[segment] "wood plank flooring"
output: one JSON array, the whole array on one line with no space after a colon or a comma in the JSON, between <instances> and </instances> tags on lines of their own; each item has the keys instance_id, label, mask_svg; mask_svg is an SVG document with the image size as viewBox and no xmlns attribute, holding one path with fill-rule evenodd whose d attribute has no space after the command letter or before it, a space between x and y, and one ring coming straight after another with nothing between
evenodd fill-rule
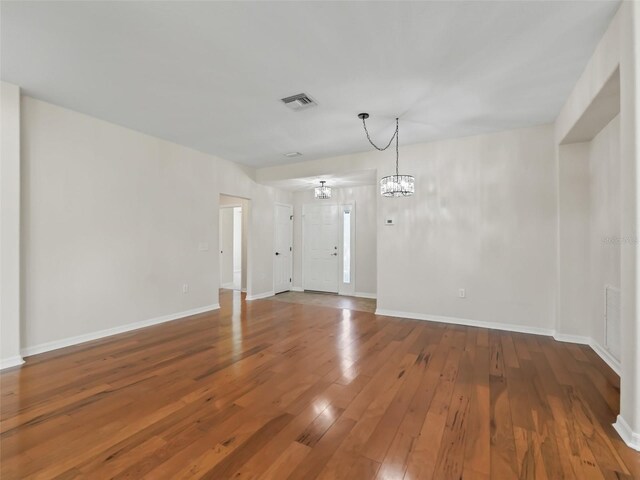
<instances>
[{"instance_id":1,"label":"wood plank flooring","mask_svg":"<svg viewBox=\"0 0 640 480\"><path fill-rule=\"evenodd\" d=\"M378 316L371 313L266 299L245 303L237 292L221 293L221 310L28 358L24 366L0 374L0 479L144 479L494 479L611 479L640 478L640 455L626 447L611 427L619 406L619 379L589 347L556 342L553 338Z\"/></svg>"}]
</instances>

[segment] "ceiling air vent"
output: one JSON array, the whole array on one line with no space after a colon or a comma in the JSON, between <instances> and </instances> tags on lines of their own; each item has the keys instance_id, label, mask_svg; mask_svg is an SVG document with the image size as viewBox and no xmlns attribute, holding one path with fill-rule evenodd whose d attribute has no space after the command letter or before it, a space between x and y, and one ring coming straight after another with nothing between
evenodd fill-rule
<instances>
[{"instance_id":1,"label":"ceiling air vent","mask_svg":"<svg viewBox=\"0 0 640 480\"><path fill-rule=\"evenodd\" d=\"M317 103L307 94L302 93L281 99L282 102L289 108L296 111L305 109L317 106Z\"/></svg>"}]
</instances>

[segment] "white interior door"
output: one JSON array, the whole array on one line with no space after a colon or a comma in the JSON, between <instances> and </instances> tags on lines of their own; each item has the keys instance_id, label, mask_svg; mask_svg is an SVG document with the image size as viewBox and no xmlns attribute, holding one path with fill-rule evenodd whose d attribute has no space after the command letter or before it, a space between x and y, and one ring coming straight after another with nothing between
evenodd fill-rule
<instances>
[{"instance_id":1,"label":"white interior door","mask_svg":"<svg viewBox=\"0 0 640 480\"><path fill-rule=\"evenodd\" d=\"M277 293L290 290L291 286L292 252L292 207L284 205L275 205L274 262L274 292Z\"/></svg>"},{"instance_id":2,"label":"white interior door","mask_svg":"<svg viewBox=\"0 0 640 480\"><path fill-rule=\"evenodd\" d=\"M221 208L219 218L219 236L220 258L219 267L220 265L220 286L223 288L233 288L233 228L234 224L233 213L233 208Z\"/></svg>"},{"instance_id":3,"label":"white interior door","mask_svg":"<svg viewBox=\"0 0 640 480\"><path fill-rule=\"evenodd\" d=\"M304 213L304 290L311 290L338 293L339 253L338 249L339 241L339 207L335 205L306 205Z\"/></svg>"}]
</instances>

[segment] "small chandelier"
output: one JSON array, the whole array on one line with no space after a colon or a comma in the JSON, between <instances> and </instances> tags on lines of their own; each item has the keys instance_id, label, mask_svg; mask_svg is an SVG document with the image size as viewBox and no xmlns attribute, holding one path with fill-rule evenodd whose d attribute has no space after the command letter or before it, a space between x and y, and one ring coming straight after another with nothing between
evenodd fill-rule
<instances>
[{"instance_id":1,"label":"small chandelier","mask_svg":"<svg viewBox=\"0 0 640 480\"><path fill-rule=\"evenodd\" d=\"M329 187L325 185L326 181L320 181L321 186L317 187L315 187L315 198L318 199L330 199L331 197L331 187Z\"/></svg>"},{"instance_id":2,"label":"small chandelier","mask_svg":"<svg viewBox=\"0 0 640 480\"><path fill-rule=\"evenodd\" d=\"M412 196L415 192L415 178L411 175L399 175L399 145L398 141L399 131L399 121L396 117L396 130L386 146L382 148L375 145L371 139L367 129L365 120L370 117L368 113L361 113L357 116L362 120L364 129L368 140L371 145L379 151L383 151L388 149L395 137L396 157L396 166L395 175L385 176L380 181L380 191L382 196L389 197Z\"/></svg>"}]
</instances>

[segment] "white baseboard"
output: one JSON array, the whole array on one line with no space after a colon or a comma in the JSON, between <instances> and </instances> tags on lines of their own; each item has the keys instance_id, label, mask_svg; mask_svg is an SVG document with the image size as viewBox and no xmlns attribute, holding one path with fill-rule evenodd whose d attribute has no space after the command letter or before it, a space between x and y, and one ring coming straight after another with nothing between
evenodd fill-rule
<instances>
[{"instance_id":1,"label":"white baseboard","mask_svg":"<svg viewBox=\"0 0 640 480\"><path fill-rule=\"evenodd\" d=\"M621 364L604 348L590 337L573 335L561 334L549 329L542 328L500 323L450 317L398 311L383 309L376 309L376 315L380 315L453 324L509 331L515 332L549 336L553 336L555 340L563 342L582 344L590 346L594 351L617 375L621 376Z\"/></svg>"},{"instance_id":2,"label":"white baseboard","mask_svg":"<svg viewBox=\"0 0 640 480\"><path fill-rule=\"evenodd\" d=\"M246 301L250 301L255 300L267 298L275 295L274 291L268 291L270 292L266 292L253 295L247 295L245 299Z\"/></svg>"},{"instance_id":3,"label":"white baseboard","mask_svg":"<svg viewBox=\"0 0 640 480\"><path fill-rule=\"evenodd\" d=\"M589 345L593 342L590 337L574 335L563 334L556 332L553 335L554 339L561 342Z\"/></svg>"},{"instance_id":4,"label":"white baseboard","mask_svg":"<svg viewBox=\"0 0 640 480\"><path fill-rule=\"evenodd\" d=\"M571 343L581 344L590 346L594 351L617 375L621 375L621 363L611 355L605 348L590 337L555 333L553 336L557 341Z\"/></svg>"},{"instance_id":5,"label":"white baseboard","mask_svg":"<svg viewBox=\"0 0 640 480\"><path fill-rule=\"evenodd\" d=\"M0 360L0 370L1 370L13 367L18 366L24 363L24 359L20 355L16 355L18 356L15 356Z\"/></svg>"},{"instance_id":6,"label":"white baseboard","mask_svg":"<svg viewBox=\"0 0 640 480\"><path fill-rule=\"evenodd\" d=\"M304 288L300 287L293 287L292 286L291 291L298 292L304 292Z\"/></svg>"},{"instance_id":7,"label":"white baseboard","mask_svg":"<svg viewBox=\"0 0 640 480\"><path fill-rule=\"evenodd\" d=\"M353 295L353 296L361 298L375 299L377 298L377 294L376 293L360 292L355 292Z\"/></svg>"},{"instance_id":8,"label":"white baseboard","mask_svg":"<svg viewBox=\"0 0 640 480\"><path fill-rule=\"evenodd\" d=\"M482 321L452 317L425 314L410 312L397 311L377 308L375 315L380 315L428 321L445 323L468 326L501 330L540 335L553 336L554 330L542 328L492 322Z\"/></svg>"},{"instance_id":9,"label":"white baseboard","mask_svg":"<svg viewBox=\"0 0 640 480\"><path fill-rule=\"evenodd\" d=\"M634 432L626 421L618 414L616 421L613 426L625 443L631 448L635 450L640 451L640 432Z\"/></svg>"},{"instance_id":10,"label":"white baseboard","mask_svg":"<svg viewBox=\"0 0 640 480\"><path fill-rule=\"evenodd\" d=\"M202 307L137 322L76 336L32 346L21 349L22 356L30 356L86 342L146 327L171 321L219 309L220 304L213 304Z\"/></svg>"},{"instance_id":11,"label":"white baseboard","mask_svg":"<svg viewBox=\"0 0 640 480\"><path fill-rule=\"evenodd\" d=\"M229 282L231 283L226 283L221 285L220 288L227 289L234 289L235 284L233 283L235 282Z\"/></svg>"},{"instance_id":12,"label":"white baseboard","mask_svg":"<svg viewBox=\"0 0 640 480\"><path fill-rule=\"evenodd\" d=\"M599 344L592 340L588 345L600 356L603 361L608 364L611 369L619 376L621 375L621 363L616 359L603 347Z\"/></svg>"}]
</instances>

